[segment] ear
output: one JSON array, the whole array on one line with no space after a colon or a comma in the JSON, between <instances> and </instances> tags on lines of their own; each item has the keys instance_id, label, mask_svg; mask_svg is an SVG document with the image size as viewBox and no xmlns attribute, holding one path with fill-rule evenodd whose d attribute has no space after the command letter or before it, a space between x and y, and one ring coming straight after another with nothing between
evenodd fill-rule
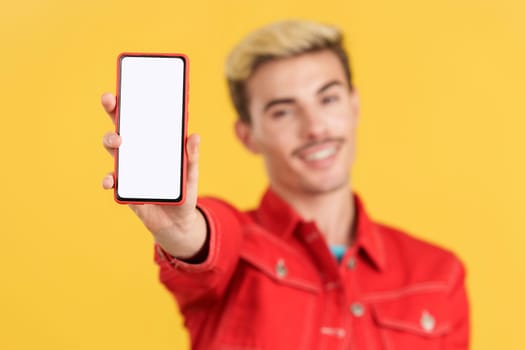
<instances>
[{"instance_id":1,"label":"ear","mask_svg":"<svg viewBox=\"0 0 525 350\"><path fill-rule=\"evenodd\" d=\"M245 147L247 149L254 154L258 154L259 150L255 143L253 142L252 137L252 126L245 122L238 120L235 123L235 132L237 137L240 141Z\"/></svg>"}]
</instances>

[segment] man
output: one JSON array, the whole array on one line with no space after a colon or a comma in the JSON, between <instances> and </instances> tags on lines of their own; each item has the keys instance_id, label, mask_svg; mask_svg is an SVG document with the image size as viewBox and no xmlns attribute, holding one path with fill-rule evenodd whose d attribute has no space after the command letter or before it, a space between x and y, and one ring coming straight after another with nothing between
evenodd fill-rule
<instances>
[{"instance_id":1,"label":"man","mask_svg":"<svg viewBox=\"0 0 525 350\"><path fill-rule=\"evenodd\" d=\"M156 242L156 260L160 267L160 279L177 300L191 336L192 349L404 349L468 349L469 315L464 283L464 267L452 253L413 238L398 230L374 222L367 214L360 198L353 193L348 179L354 156L359 104L341 35L337 28L305 21L286 21L272 24L251 34L234 49L227 62L226 72L233 101L239 115L235 128L238 138L248 150L261 155L264 159L270 186L257 210L241 212L222 200L211 198L197 199L199 136L191 135L187 139L188 170L186 203L179 207L148 205L130 206L153 235ZM104 145L111 153L120 146L121 139L111 131L104 138ZM115 97L107 93L101 98L105 110L114 118ZM102 182L105 189L113 188L113 175L107 175Z\"/></svg>"}]
</instances>

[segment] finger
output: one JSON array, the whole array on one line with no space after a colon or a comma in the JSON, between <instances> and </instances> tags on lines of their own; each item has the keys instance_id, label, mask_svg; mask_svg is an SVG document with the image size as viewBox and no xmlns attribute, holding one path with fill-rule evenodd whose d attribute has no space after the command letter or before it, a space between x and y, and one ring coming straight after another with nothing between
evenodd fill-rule
<instances>
[{"instance_id":1,"label":"finger","mask_svg":"<svg viewBox=\"0 0 525 350\"><path fill-rule=\"evenodd\" d=\"M188 157L188 162L192 164L197 163L198 163L199 157L199 148L201 140L199 134L193 134L188 137L186 144L186 149Z\"/></svg>"},{"instance_id":2,"label":"finger","mask_svg":"<svg viewBox=\"0 0 525 350\"><path fill-rule=\"evenodd\" d=\"M115 150L119 148L121 144L121 137L117 134L114 132L109 132L104 135L103 140L104 141L102 141L105 148L113 157Z\"/></svg>"},{"instance_id":3,"label":"finger","mask_svg":"<svg viewBox=\"0 0 525 350\"><path fill-rule=\"evenodd\" d=\"M115 122L115 116L116 102L116 98L113 94L109 93L104 93L101 97L101 102L106 112L109 116L111 119L114 124Z\"/></svg>"},{"instance_id":4,"label":"finger","mask_svg":"<svg viewBox=\"0 0 525 350\"><path fill-rule=\"evenodd\" d=\"M142 220L145 214L145 209L146 211L148 207L149 206L145 205L129 204L128 207Z\"/></svg>"},{"instance_id":5,"label":"finger","mask_svg":"<svg viewBox=\"0 0 525 350\"><path fill-rule=\"evenodd\" d=\"M129 204L128 206L137 216L138 214L138 207L137 205Z\"/></svg>"},{"instance_id":6,"label":"finger","mask_svg":"<svg viewBox=\"0 0 525 350\"><path fill-rule=\"evenodd\" d=\"M107 190L113 189L114 185L114 177L113 173L108 173L103 179L102 183L102 187Z\"/></svg>"},{"instance_id":7,"label":"finger","mask_svg":"<svg viewBox=\"0 0 525 350\"><path fill-rule=\"evenodd\" d=\"M198 185L199 167L198 165L199 157L200 135L194 134L188 137L186 144L186 150L188 159L187 166L187 197L191 199L196 201L198 188L197 187Z\"/></svg>"}]
</instances>

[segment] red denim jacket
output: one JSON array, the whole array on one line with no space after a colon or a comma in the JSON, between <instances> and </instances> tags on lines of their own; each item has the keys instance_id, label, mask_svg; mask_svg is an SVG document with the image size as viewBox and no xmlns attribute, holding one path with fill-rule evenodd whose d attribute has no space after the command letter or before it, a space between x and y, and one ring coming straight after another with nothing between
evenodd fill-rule
<instances>
[{"instance_id":1,"label":"red denim jacket","mask_svg":"<svg viewBox=\"0 0 525 350\"><path fill-rule=\"evenodd\" d=\"M315 224L303 221L292 208L270 190L265 195L259 208L249 212L242 212L217 199L200 199L199 207L207 219L209 231L209 251L204 263L190 264L170 257L157 246L155 259L160 266L160 279L177 300L191 338L192 348L198 350L293 350L297 349L372 350L406 350L469 349L469 314L464 282L465 268L452 253L414 238L398 230L376 223L369 218L359 198L355 195L356 210L355 243L348 249L340 263L336 262Z\"/></svg>"}]
</instances>

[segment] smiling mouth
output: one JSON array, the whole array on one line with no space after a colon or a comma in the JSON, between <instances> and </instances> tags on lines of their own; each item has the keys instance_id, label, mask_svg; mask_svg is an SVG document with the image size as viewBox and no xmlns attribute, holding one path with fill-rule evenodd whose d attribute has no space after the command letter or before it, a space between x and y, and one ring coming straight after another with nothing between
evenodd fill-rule
<instances>
[{"instance_id":1,"label":"smiling mouth","mask_svg":"<svg viewBox=\"0 0 525 350\"><path fill-rule=\"evenodd\" d=\"M293 152L293 155L298 157L305 161L309 162L313 162L322 161L330 158L334 156L339 150L343 142L343 139L331 139L323 141L312 143L305 145Z\"/></svg>"},{"instance_id":2,"label":"smiling mouth","mask_svg":"<svg viewBox=\"0 0 525 350\"><path fill-rule=\"evenodd\" d=\"M312 153L310 153L302 157L306 160L311 161L322 160L328 158L333 155L337 152L337 147L334 146L329 148L323 149L320 150Z\"/></svg>"}]
</instances>

